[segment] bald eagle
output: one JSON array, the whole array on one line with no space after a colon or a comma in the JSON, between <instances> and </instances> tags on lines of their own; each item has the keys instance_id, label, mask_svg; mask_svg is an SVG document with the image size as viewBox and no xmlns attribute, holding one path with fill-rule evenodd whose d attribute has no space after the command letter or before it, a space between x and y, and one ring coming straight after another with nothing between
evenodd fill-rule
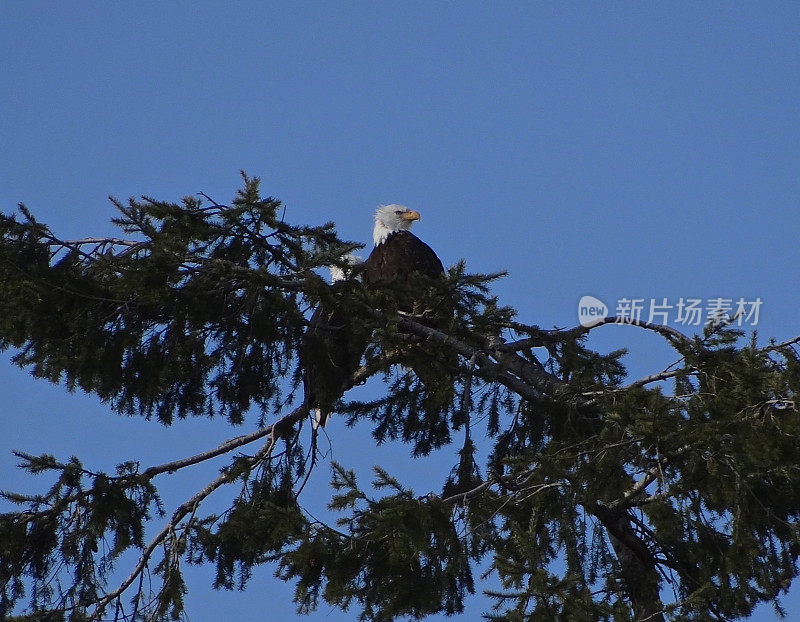
<instances>
[{"instance_id":1,"label":"bald eagle","mask_svg":"<svg viewBox=\"0 0 800 622\"><path fill-rule=\"evenodd\" d=\"M379 293L388 305L411 314L416 321L433 328L446 331L454 319L454 304L448 293L430 281L445 276L444 265L432 249L409 231L412 224L420 219L419 213L404 206L393 204L379 207L376 212L373 236L375 246L364 265L362 274L366 287L384 291ZM426 393L423 404L429 414L440 412L451 404L454 396L453 371L458 365L458 356L434 341L422 342L412 340L405 352L408 364L425 387Z\"/></svg>"},{"instance_id":2,"label":"bald eagle","mask_svg":"<svg viewBox=\"0 0 800 622\"><path fill-rule=\"evenodd\" d=\"M344 257L352 268L346 272L335 266L331 266L332 300L320 303L310 319L308 327L300 345L299 358L303 370L304 402L314 413L313 429L324 426L334 405L347 389L347 381L358 368L366 346L366 336L353 323L353 318L341 308L336 306L337 300L357 281L352 269L364 262L358 257L348 255Z\"/></svg>"},{"instance_id":3,"label":"bald eagle","mask_svg":"<svg viewBox=\"0 0 800 622\"><path fill-rule=\"evenodd\" d=\"M429 278L439 278L444 275L444 266L432 249L409 231L413 222L420 219L420 213L403 206L393 204L377 207L373 237L375 246L365 263L350 256L351 270L346 274L331 267L333 300L321 303L312 316L300 347L299 356L304 375L304 402L314 413L314 429L324 425L336 402L348 388L347 382L358 369L368 344L371 330L335 303L348 288L361 285L360 278L367 287L383 284L390 285L389 295L392 303L397 304L401 310L413 312L423 293L413 275L421 274ZM425 385L431 387L442 379L429 358L424 365L413 365L415 372ZM437 316L452 315L452 310L442 310L449 305L437 305ZM422 321L429 325L437 325L426 313ZM405 301L397 300L396 296L405 296Z\"/></svg>"},{"instance_id":4,"label":"bald eagle","mask_svg":"<svg viewBox=\"0 0 800 622\"><path fill-rule=\"evenodd\" d=\"M363 277L366 284L390 281L408 284L412 274L419 273L435 278L444 274L443 264L432 249L409 231L414 221L420 220L420 213L400 205L392 204L379 207L375 214L375 224L373 232L373 239L375 247L364 264Z\"/></svg>"}]
</instances>

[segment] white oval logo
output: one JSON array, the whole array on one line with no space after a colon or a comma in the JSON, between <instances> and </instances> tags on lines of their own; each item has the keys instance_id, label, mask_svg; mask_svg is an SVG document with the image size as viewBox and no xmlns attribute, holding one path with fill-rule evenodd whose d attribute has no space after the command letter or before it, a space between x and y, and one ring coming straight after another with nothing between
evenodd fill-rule
<instances>
[{"instance_id":1,"label":"white oval logo","mask_svg":"<svg viewBox=\"0 0 800 622\"><path fill-rule=\"evenodd\" d=\"M589 328L597 325L608 316L608 307L600 300L590 295L586 295L580 298L578 305L578 315L579 323L583 326Z\"/></svg>"}]
</instances>

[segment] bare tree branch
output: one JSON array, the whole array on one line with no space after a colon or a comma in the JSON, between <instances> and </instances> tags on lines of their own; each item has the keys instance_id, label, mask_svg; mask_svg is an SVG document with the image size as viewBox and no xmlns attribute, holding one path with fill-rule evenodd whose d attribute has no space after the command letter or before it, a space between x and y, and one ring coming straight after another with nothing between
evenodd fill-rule
<instances>
[{"instance_id":1,"label":"bare tree branch","mask_svg":"<svg viewBox=\"0 0 800 622\"><path fill-rule=\"evenodd\" d=\"M90 244L98 246L117 245L132 247L140 246L147 242L130 240L113 237L99 237L101 238L90 237L73 240L59 240L53 236L46 236L50 241L49 245L54 246L78 247L84 245Z\"/></svg>"},{"instance_id":2,"label":"bare tree branch","mask_svg":"<svg viewBox=\"0 0 800 622\"><path fill-rule=\"evenodd\" d=\"M759 353L765 353L785 349L791 346L800 342L800 335L781 343L767 346L758 350Z\"/></svg>"},{"instance_id":3,"label":"bare tree branch","mask_svg":"<svg viewBox=\"0 0 800 622\"><path fill-rule=\"evenodd\" d=\"M544 346L556 342L579 337L588 333L595 328L611 324L620 325L629 325L653 331L660 334L672 342L689 343L691 339L679 331L668 326L634 319L615 316L610 316L600 320L591 327L577 326L569 329L549 330L543 330L537 327L514 323L506 323L507 326L519 332L525 332L535 336L504 344L498 347L503 350L518 350Z\"/></svg>"}]
</instances>

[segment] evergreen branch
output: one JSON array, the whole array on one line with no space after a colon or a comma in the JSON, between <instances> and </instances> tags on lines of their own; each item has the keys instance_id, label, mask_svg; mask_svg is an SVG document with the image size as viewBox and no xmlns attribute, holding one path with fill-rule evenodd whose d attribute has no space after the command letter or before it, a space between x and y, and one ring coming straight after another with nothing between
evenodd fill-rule
<instances>
[{"instance_id":1,"label":"evergreen branch","mask_svg":"<svg viewBox=\"0 0 800 622\"><path fill-rule=\"evenodd\" d=\"M576 392L569 385L541 368L535 367L527 360L511 351L500 349L501 343L497 338L484 339L483 350L473 347L443 332L415 321L404 315L398 315L397 320L399 325L406 330L423 337L436 339L450 347L459 354L470 360L474 358L479 367L480 375L486 380L495 380L520 396L530 400L540 399L543 394L549 395L555 399L578 406L586 406L592 403ZM386 318L378 311L372 311L377 317ZM490 359L495 358L496 363Z\"/></svg>"},{"instance_id":2,"label":"evergreen branch","mask_svg":"<svg viewBox=\"0 0 800 622\"><path fill-rule=\"evenodd\" d=\"M479 495L496 483L495 479L493 477L489 477L482 483L467 491L462 492L443 498L441 503L452 503L457 504L466 502L466 501Z\"/></svg>"},{"instance_id":3,"label":"evergreen branch","mask_svg":"<svg viewBox=\"0 0 800 622\"><path fill-rule=\"evenodd\" d=\"M539 335L543 333L547 333L552 331L544 330L535 325L528 325L523 323L510 320L506 320L498 323L498 326L512 330L516 332L534 335Z\"/></svg>"},{"instance_id":4,"label":"evergreen branch","mask_svg":"<svg viewBox=\"0 0 800 622\"><path fill-rule=\"evenodd\" d=\"M276 286L282 289L294 291L303 291L307 286L307 282L303 279L297 278L287 279L265 271L250 268L231 261L219 258L207 259L201 257L196 259L197 265L187 262L182 263L181 267L188 272L198 272L201 268L211 266L223 266L235 274L250 278L257 276L262 278L262 283L266 286Z\"/></svg>"},{"instance_id":5,"label":"evergreen branch","mask_svg":"<svg viewBox=\"0 0 800 622\"><path fill-rule=\"evenodd\" d=\"M493 485L498 484L513 492L512 497L520 495L520 493L528 493L519 501L522 501L544 490L551 488L564 486L565 482L552 482L525 486L524 482L536 471L532 470L521 474L495 475L489 476L486 480L469 490L451 495L442 499L442 503L452 503L456 504L461 503L478 496Z\"/></svg>"},{"instance_id":6,"label":"evergreen branch","mask_svg":"<svg viewBox=\"0 0 800 622\"><path fill-rule=\"evenodd\" d=\"M410 332L423 337L432 338L443 343L452 348L459 354L469 359L475 358L483 377L496 380L521 396L531 399L536 399L540 396L540 392L534 385L530 384L519 378L512 375L500 365L491 361L486 353L468 345L457 339L438 330L422 324L400 314L397 319L400 326ZM380 312L375 312L380 316Z\"/></svg>"},{"instance_id":7,"label":"evergreen branch","mask_svg":"<svg viewBox=\"0 0 800 622\"><path fill-rule=\"evenodd\" d=\"M664 617L660 613L664 608L659 596L659 585L657 571L658 561L648 545L636 531L631 523L632 518L624 511L613 509L601 502L584 505L585 509L599 520L607 532L613 548L622 567L622 572L634 615L638 620L648 615L650 619L663 621Z\"/></svg>"},{"instance_id":8,"label":"evergreen branch","mask_svg":"<svg viewBox=\"0 0 800 622\"><path fill-rule=\"evenodd\" d=\"M403 353L402 348L397 348L382 354L375 359L358 368L351 376L346 383L346 390L364 382L377 372L384 368L401 362Z\"/></svg>"},{"instance_id":9,"label":"evergreen branch","mask_svg":"<svg viewBox=\"0 0 800 622\"><path fill-rule=\"evenodd\" d=\"M185 502L177 508L168 522L143 551L139 561L126 579L114 590L108 593L94 603L95 609L88 619L98 619L107 605L126 591L147 567L150 558L157 547L168 539L170 535L185 517L196 510L203 501L218 488L235 480L240 474L239 469L228 469ZM254 456L246 458L247 467L252 469L265 460L271 453L279 437L276 433L276 423L271 427L273 432L269 440ZM296 411L284 419L292 418ZM74 605L67 610L75 609Z\"/></svg>"},{"instance_id":10,"label":"evergreen branch","mask_svg":"<svg viewBox=\"0 0 800 622\"><path fill-rule=\"evenodd\" d=\"M136 477L142 479L149 480L158 475L165 472L172 473L187 466L191 466L229 452L239 447L253 442L273 433L278 428L282 429L297 422L307 414L305 407L301 406L275 423L258 429L251 433L229 439L213 449L181 459L148 468Z\"/></svg>"},{"instance_id":11,"label":"evergreen branch","mask_svg":"<svg viewBox=\"0 0 800 622\"><path fill-rule=\"evenodd\" d=\"M343 532L331 526L325 522L319 519L305 507L300 508L303 513L307 515L311 520L310 526L318 526L323 529L340 537L342 540L347 541L353 540L353 536Z\"/></svg>"},{"instance_id":12,"label":"evergreen branch","mask_svg":"<svg viewBox=\"0 0 800 622\"><path fill-rule=\"evenodd\" d=\"M678 375L695 372L695 370L691 368L684 368L675 370L665 371L647 376L633 382L626 386L621 390L626 390L631 388L642 387L652 383L661 381L678 376Z\"/></svg>"},{"instance_id":13,"label":"evergreen branch","mask_svg":"<svg viewBox=\"0 0 800 622\"><path fill-rule=\"evenodd\" d=\"M189 252L192 261L183 261L180 267L189 272L196 272L201 268L215 265L222 266L235 273L247 277L258 275L263 278L269 276L265 281L265 285L270 285L293 291L301 291L308 285L304 279L286 279L273 274L243 266L237 263L217 257L213 258L206 258ZM108 259L97 255L97 251L103 246L112 245L119 245L128 247L128 252L136 249L148 247L152 242L135 241L112 237L94 238L92 237L74 240L61 240L47 230L40 232L40 236L47 241L48 246L56 246L74 251L88 261L95 261L102 258L108 264ZM95 245L95 249L90 252L84 251L82 247L89 244Z\"/></svg>"},{"instance_id":14,"label":"evergreen branch","mask_svg":"<svg viewBox=\"0 0 800 622\"><path fill-rule=\"evenodd\" d=\"M92 244L98 247L112 245L132 247L142 246L147 243L140 241L129 240L113 237L103 237L99 238L91 237L73 240L60 240L54 237L48 236L50 246L64 246L72 248L78 247L83 245Z\"/></svg>"},{"instance_id":15,"label":"evergreen branch","mask_svg":"<svg viewBox=\"0 0 800 622\"><path fill-rule=\"evenodd\" d=\"M204 452L173 461L150 467L138 474L129 474L108 478L108 480L122 485L134 482L139 483L149 481L158 475L166 472L171 474L180 469L200 463L224 454L274 433L279 437L284 434L286 429L308 415L307 407L301 405L289 414L272 424L258 429L251 433L229 439L216 447ZM25 511L20 514L27 523L52 514L55 510L67 507L72 503L80 501L92 495L94 491L90 487L59 499L57 505L37 512ZM42 499L38 497L27 497L0 490L0 496L21 502L27 501L40 503ZM16 456L35 462L39 458L23 452L13 451ZM70 466L54 461L47 463L50 468L62 470ZM93 477L101 476L101 473L80 469L83 474Z\"/></svg>"},{"instance_id":16,"label":"evergreen branch","mask_svg":"<svg viewBox=\"0 0 800 622\"><path fill-rule=\"evenodd\" d=\"M779 350L785 349L791 346L800 342L800 335L799 335L791 339L778 344L767 346L758 350L759 353L766 353Z\"/></svg>"},{"instance_id":17,"label":"evergreen branch","mask_svg":"<svg viewBox=\"0 0 800 622\"><path fill-rule=\"evenodd\" d=\"M511 322L504 322L504 326L520 332L524 332L535 336L513 342L505 343L498 347L502 350L518 350L545 346L549 344L581 337L597 327L610 324L634 326L653 331L660 334L669 340L681 343L690 343L690 338L679 331L668 326L635 319L611 316L602 319L591 327L577 326L569 329L543 330L537 327Z\"/></svg>"},{"instance_id":18,"label":"evergreen branch","mask_svg":"<svg viewBox=\"0 0 800 622\"><path fill-rule=\"evenodd\" d=\"M635 388L643 387L649 384L666 380L684 374L693 374L697 371L689 367L675 370L665 371L643 377L621 388L614 388L592 391L583 392L582 395L586 397L591 397L623 392Z\"/></svg>"},{"instance_id":19,"label":"evergreen branch","mask_svg":"<svg viewBox=\"0 0 800 622\"><path fill-rule=\"evenodd\" d=\"M59 239L48 230L39 231L41 238L47 241L47 246L56 246L64 249L68 249L76 253L88 261L94 261L98 259L97 251L102 246L101 239L88 238L84 240L68 241ZM95 249L88 253L81 248L88 243L93 243L96 245ZM51 257L51 258L58 254L56 250ZM96 240L92 242L90 240Z\"/></svg>"},{"instance_id":20,"label":"evergreen branch","mask_svg":"<svg viewBox=\"0 0 800 622\"><path fill-rule=\"evenodd\" d=\"M204 192L198 192L197 194L202 197L208 200L213 206L205 208L199 207L196 209L203 211L219 210L230 209L230 206L219 203L212 198Z\"/></svg>"},{"instance_id":21,"label":"evergreen branch","mask_svg":"<svg viewBox=\"0 0 800 622\"><path fill-rule=\"evenodd\" d=\"M610 509L614 509L623 505L628 505L631 500L641 493L653 482L663 476L663 466L667 461L665 457L659 456L658 463L652 467L638 480L627 490L623 493L622 497L613 502L608 504Z\"/></svg>"}]
</instances>

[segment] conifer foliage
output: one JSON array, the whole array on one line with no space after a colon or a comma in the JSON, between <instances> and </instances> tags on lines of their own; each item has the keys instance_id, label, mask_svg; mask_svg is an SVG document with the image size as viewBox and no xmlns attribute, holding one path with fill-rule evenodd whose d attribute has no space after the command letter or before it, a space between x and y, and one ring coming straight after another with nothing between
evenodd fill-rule
<instances>
[{"instance_id":1,"label":"conifer foliage","mask_svg":"<svg viewBox=\"0 0 800 622\"><path fill-rule=\"evenodd\" d=\"M209 563L216 569L215 588L244 588L254 573L271 571L293 586L298 611L307 613L323 603L355 611L361 620L384 621L463 611L466 596L482 588L480 573L492 575L490 620L727 620L748 615L760 601L778 602L798 572L800 500L800 416L796 402L800 373L796 341L758 345L721 318L696 336L636 321L629 330L650 330L674 349L677 363L640 379L627 378L622 350L603 355L586 347L587 327L549 331L515 320L516 311L500 305L488 288L499 275L470 275L460 263L439 281L422 279L411 294L417 315L391 284L332 288L318 275L325 266L347 267L346 255L359 245L339 239L333 226L290 225L291 215L276 199L261 197L258 180L244 176L244 186L228 206L202 195L171 204L150 198L115 202L120 237L62 240L28 210L0 217L0 346L13 352L13 362L41 378L95 394L115 412L169 423L192 416L223 417L241 433L202 453L155 466L123 461L112 473L99 472L78 459L17 453L22 468L52 482L44 494L4 491L0 521L0 620L179 620L186 607L185 565ZM374 401L338 401L337 416L371 425L376 443L404 443L413 461L443 447L454 455L452 470L425 490L410 490L399 475L376 464L371 483L343 464L332 463L329 509L340 519L322 523L304 510L304 492L311 470L322 468L306 404L300 403L298 350L311 311L320 303L345 312L368 342L363 359L347 386L370 381L381 393ZM227 465L213 481L199 481L177 508L164 506L157 486L172 473L226 455ZM229 509L216 515L203 502L222 487L234 491ZM444 308L449 312L432 323L430 311Z\"/></svg>"}]
</instances>

